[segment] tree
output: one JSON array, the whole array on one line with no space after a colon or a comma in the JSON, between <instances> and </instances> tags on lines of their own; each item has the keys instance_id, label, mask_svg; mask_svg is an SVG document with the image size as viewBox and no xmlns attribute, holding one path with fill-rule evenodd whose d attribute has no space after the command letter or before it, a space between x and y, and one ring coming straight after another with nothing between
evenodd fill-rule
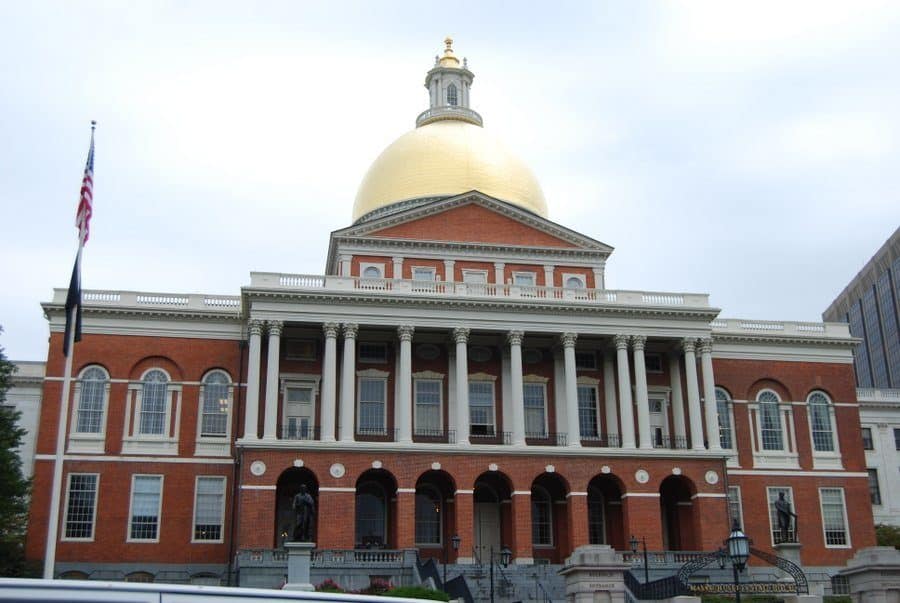
<instances>
[{"instance_id":1,"label":"tree","mask_svg":"<svg viewBox=\"0 0 900 603\"><path fill-rule=\"evenodd\" d=\"M900 550L900 527L884 524L878 524L875 526L877 546L892 546Z\"/></svg>"},{"instance_id":2,"label":"tree","mask_svg":"<svg viewBox=\"0 0 900 603\"><path fill-rule=\"evenodd\" d=\"M25 570L24 545L30 488L30 481L23 477L18 449L26 432L18 424L20 413L6 405L6 395L12 384L12 376L18 368L6 358L3 348L0 345L0 576L22 576Z\"/></svg>"}]
</instances>

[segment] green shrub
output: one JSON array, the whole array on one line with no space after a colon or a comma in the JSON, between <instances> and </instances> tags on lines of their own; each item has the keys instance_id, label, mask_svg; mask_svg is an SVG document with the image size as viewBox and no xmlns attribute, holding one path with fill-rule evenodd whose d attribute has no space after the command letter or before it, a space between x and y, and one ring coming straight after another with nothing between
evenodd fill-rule
<instances>
[{"instance_id":1,"label":"green shrub","mask_svg":"<svg viewBox=\"0 0 900 603\"><path fill-rule=\"evenodd\" d=\"M852 598L848 595L831 595L823 597L823 603L852 603Z\"/></svg>"},{"instance_id":2,"label":"green shrub","mask_svg":"<svg viewBox=\"0 0 900 603\"><path fill-rule=\"evenodd\" d=\"M383 596L390 597L401 597L442 601L449 601L449 595L444 592L435 590L420 586L406 586L394 588L384 593Z\"/></svg>"}]
</instances>

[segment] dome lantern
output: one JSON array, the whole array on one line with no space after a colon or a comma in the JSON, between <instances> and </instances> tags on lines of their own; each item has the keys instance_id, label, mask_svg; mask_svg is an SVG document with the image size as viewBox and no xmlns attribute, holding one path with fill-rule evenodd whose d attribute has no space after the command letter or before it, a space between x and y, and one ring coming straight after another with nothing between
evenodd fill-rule
<instances>
[{"instance_id":1,"label":"dome lantern","mask_svg":"<svg viewBox=\"0 0 900 603\"><path fill-rule=\"evenodd\" d=\"M419 115L416 121L418 127L437 121L450 119L465 121L479 126L484 125L481 116L470 108L470 89L475 75L467 68L467 60L463 58L462 67L452 48L453 40L448 36L445 40L444 56L436 58L434 67L427 73L425 85L430 97L430 108Z\"/></svg>"}]
</instances>

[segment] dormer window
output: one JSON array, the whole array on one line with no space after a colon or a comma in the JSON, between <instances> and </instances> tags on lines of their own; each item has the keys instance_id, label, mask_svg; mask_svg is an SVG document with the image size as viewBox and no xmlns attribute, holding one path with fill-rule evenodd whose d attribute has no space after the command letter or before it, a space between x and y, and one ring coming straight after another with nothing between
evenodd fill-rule
<instances>
[{"instance_id":1,"label":"dormer window","mask_svg":"<svg viewBox=\"0 0 900 603\"><path fill-rule=\"evenodd\" d=\"M456 85L452 83L447 87L447 104L453 106L458 106L458 97Z\"/></svg>"}]
</instances>

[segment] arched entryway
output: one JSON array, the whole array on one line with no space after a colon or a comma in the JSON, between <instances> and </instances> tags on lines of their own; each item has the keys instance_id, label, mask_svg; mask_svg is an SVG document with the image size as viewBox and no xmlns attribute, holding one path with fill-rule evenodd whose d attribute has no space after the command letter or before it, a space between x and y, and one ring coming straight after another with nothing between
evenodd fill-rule
<instances>
[{"instance_id":1,"label":"arched entryway","mask_svg":"<svg viewBox=\"0 0 900 603\"><path fill-rule=\"evenodd\" d=\"M449 545L451 537L456 533L455 520L455 503L454 494L456 487L450 475L446 471L434 470L422 474L417 481L415 496L415 542L422 558L432 557L440 561L445 550L452 561L454 552Z\"/></svg>"},{"instance_id":2,"label":"arched entryway","mask_svg":"<svg viewBox=\"0 0 900 603\"><path fill-rule=\"evenodd\" d=\"M607 544L618 550L624 550L627 546L624 530L624 521L622 505L622 498L624 491L621 481L616 477L610 474L602 474L594 477L589 483L587 491L589 544Z\"/></svg>"},{"instance_id":3,"label":"arched entryway","mask_svg":"<svg viewBox=\"0 0 900 603\"><path fill-rule=\"evenodd\" d=\"M507 476L499 472L487 472L478 477L475 483L473 495L474 508L473 519L473 547L475 558L486 563L490 557L491 548L496 552L502 548L504 540L508 541L511 534L512 525L509 511L512 492L511 483Z\"/></svg>"},{"instance_id":4,"label":"arched entryway","mask_svg":"<svg viewBox=\"0 0 900 603\"><path fill-rule=\"evenodd\" d=\"M532 553L534 559L545 559L547 563L561 563L569 553L569 533L567 497L569 489L564 479L556 473L543 473L533 481L531 489Z\"/></svg>"},{"instance_id":5,"label":"arched entryway","mask_svg":"<svg viewBox=\"0 0 900 603\"><path fill-rule=\"evenodd\" d=\"M692 496L695 491L694 485L687 477L672 475L662 481L659 491L663 546L664 550L697 550L697 545L692 527L694 525Z\"/></svg>"},{"instance_id":6,"label":"arched entryway","mask_svg":"<svg viewBox=\"0 0 900 603\"><path fill-rule=\"evenodd\" d=\"M301 485L305 485L316 504L316 509L318 513L318 481L313 472L306 468L293 467L286 470L279 476L276 487L276 508L274 532L275 548L281 548L286 540L291 540L296 520L292 505L294 496L299 492ZM316 541L316 532L317 522L313 520L313 531L312 540Z\"/></svg>"},{"instance_id":7,"label":"arched entryway","mask_svg":"<svg viewBox=\"0 0 900 603\"><path fill-rule=\"evenodd\" d=\"M356 482L355 527L355 548L377 549L392 548L396 540L394 535L396 510L396 495L397 487L395 478L388 471L381 469L372 469L363 473Z\"/></svg>"}]
</instances>

